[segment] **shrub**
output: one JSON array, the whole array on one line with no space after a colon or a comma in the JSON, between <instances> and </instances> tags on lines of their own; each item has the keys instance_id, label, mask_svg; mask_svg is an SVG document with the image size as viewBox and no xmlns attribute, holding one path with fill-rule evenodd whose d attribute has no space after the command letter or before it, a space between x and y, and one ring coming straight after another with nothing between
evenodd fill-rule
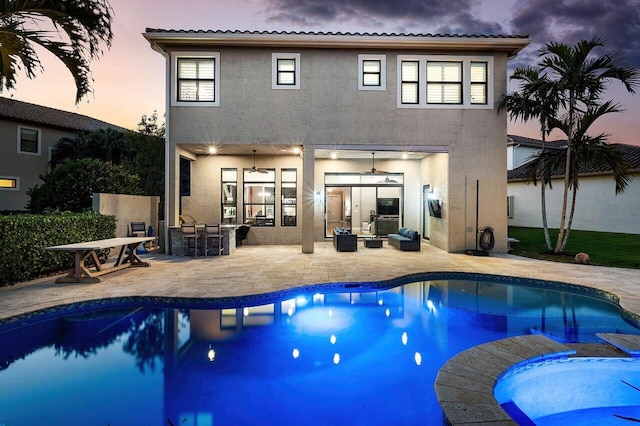
<instances>
[{"instance_id":1,"label":"shrub","mask_svg":"<svg viewBox=\"0 0 640 426\"><path fill-rule=\"evenodd\" d=\"M27 214L0 216L0 233L2 240L0 247L0 257L3 263L0 269L0 286L10 285L55 272L72 268L75 260L67 253L44 251L44 247L108 238L113 238L115 234L116 220L115 216L103 215L93 212L88 212L79 214L67 212L47 215L39 215Z\"/></svg>"},{"instance_id":2,"label":"shrub","mask_svg":"<svg viewBox=\"0 0 640 426\"><path fill-rule=\"evenodd\" d=\"M116 166L96 159L84 158L84 159L64 161L51 171L42 176L43 184L29 189L27 194L31 197L26 208L34 213L41 213L52 210L79 212L87 211L91 208L92 202L91 198L94 193L141 194L139 176L130 173L122 166Z\"/></svg>"}]
</instances>

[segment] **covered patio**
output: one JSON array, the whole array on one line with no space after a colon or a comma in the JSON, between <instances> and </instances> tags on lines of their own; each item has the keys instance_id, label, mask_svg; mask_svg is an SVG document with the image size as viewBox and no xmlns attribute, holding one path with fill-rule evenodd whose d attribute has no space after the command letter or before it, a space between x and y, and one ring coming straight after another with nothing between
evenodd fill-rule
<instances>
[{"instance_id":1,"label":"covered patio","mask_svg":"<svg viewBox=\"0 0 640 426\"><path fill-rule=\"evenodd\" d=\"M313 252L314 243L331 237L333 227L344 227L361 237L380 236L395 232L403 226L418 230L425 240L438 247L447 250L449 237L448 199L448 147L357 146L352 149L337 149L330 146L272 145L226 145L178 144L172 156L176 159L177 176L170 181L169 193L175 201L167 203L166 220L168 229L176 228L183 217L201 223L219 223L251 226L247 245L301 244L304 253ZM431 200L443 206L442 217L431 217L427 203ZM468 212L471 217L476 213Z\"/></svg>"}]
</instances>

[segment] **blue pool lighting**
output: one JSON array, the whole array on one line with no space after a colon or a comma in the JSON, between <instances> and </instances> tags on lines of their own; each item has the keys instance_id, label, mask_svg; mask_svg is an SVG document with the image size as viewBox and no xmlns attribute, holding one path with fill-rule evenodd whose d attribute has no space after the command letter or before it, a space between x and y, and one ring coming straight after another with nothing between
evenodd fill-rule
<instances>
[{"instance_id":1,"label":"blue pool lighting","mask_svg":"<svg viewBox=\"0 0 640 426\"><path fill-rule=\"evenodd\" d=\"M103 300L63 306L0 321L0 424L13 425L183 425L187 426L272 424L339 425L365 425L441 424L443 415L433 389L438 370L452 357L472 346L523 334L542 334L560 342L596 342L595 332L640 334L635 318L621 309L614 297L605 293L566 284L455 273L412 277L390 282L338 284L292 289L277 293L211 300L146 297Z\"/></svg>"}]
</instances>

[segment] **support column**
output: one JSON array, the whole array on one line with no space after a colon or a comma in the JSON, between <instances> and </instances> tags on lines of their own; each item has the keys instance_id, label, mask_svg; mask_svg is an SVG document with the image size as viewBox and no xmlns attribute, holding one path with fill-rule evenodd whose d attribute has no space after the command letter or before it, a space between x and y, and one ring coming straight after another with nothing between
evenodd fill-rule
<instances>
[{"instance_id":1,"label":"support column","mask_svg":"<svg viewBox=\"0 0 640 426\"><path fill-rule=\"evenodd\" d=\"M172 245L170 227L179 225L179 205L180 201L179 186L179 177L180 157L177 146L170 144L167 139L165 153L167 166L165 170L165 254L172 254Z\"/></svg>"},{"instance_id":2,"label":"support column","mask_svg":"<svg viewBox=\"0 0 640 426\"><path fill-rule=\"evenodd\" d=\"M302 226L302 253L314 253L314 218L315 212L314 208L315 204L315 172L314 168L315 160L315 150L313 145L303 145L303 151L302 174L302 214L301 218Z\"/></svg>"}]
</instances>

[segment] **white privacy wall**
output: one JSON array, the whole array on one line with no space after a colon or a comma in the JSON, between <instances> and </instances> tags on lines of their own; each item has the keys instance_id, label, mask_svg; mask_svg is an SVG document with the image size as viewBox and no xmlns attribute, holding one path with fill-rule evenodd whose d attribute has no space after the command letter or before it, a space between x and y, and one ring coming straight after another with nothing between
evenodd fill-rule
<instances>
[{"instance_id":1,"label":"white privacy wall","mask_svg":"<svg viewBox=\"0 0 640 426\"><path fill-rule=\"evenodd\" d=\"M615 184L612 176L584 177L580 179L580 185L576 202L576 209L572 229L624 233L640 234L640 222L639 218L640 204L640 173L636 173L628 188L621 194L615 196ZM508 187L508 195L514 196L514 217L509 219L509 226L542 227L540 185L536 186L522 182L509 182ZM554 179L552 191L547 189L547 214L549 226L553 228L559 227L563 190L563 181Z\"/></svg>"}]
</instances>

